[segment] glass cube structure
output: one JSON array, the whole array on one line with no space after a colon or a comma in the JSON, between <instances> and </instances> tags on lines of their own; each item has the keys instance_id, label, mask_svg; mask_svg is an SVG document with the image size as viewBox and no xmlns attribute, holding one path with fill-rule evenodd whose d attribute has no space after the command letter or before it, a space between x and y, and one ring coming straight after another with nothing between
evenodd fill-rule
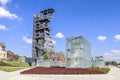
<instances>
[{"instance_id":1,"label":"glass cube structure","mask_svg":"<svg viewBox=\"0 0 120 80\"><path fill-rule=\"evenodd\" d=\"M93 67L97 67L101 68L105 67L105 63L104 58L103 56L94 56L93 59L92 65Z\"/></svg>"},{"instance_id":2,"label":"glass cube structure","mask_svg":"<svg viewBox=\"0 0 120 80\"><path fill-rule=\"evenodd\" d=\"M66 39L66 58L67 56L66 60L67 64L66 62L66 68L87 68L92 66L91 57L91 47L90 43L87 39L82 36L72 36L74 37L70 37Z\"/></svg>"}]
</instances>

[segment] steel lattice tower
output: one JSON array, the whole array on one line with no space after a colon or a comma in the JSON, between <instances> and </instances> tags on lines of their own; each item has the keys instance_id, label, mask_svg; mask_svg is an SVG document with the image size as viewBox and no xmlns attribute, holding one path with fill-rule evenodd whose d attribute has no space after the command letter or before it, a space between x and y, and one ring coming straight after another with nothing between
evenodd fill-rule
<instances>
[{"instance_id":1,"label":"steel lattice tower","mask_svg":"<svg viewBox=\"0 0 120 80\"><path fill-rule=\"evenodd\" d=\"M38 60L43 60L43 57L45 48L52 48L53 47L52 42L52 40L50 36L50 30L51 30L49 26L48 28L48 24L51 20L51 17L54 11L51 7L50 9L45 10L40 12L40 14L36 14L34 15L33 30L33 35L32 50L32 65L35 66L37 65Z\"/></svg>"}]
</instances>

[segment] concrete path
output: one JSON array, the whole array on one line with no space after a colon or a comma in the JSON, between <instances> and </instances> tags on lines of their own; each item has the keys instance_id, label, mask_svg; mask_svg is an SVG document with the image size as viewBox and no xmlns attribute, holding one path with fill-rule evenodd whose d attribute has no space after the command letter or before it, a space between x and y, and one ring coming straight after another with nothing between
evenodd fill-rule
<instances>
[{"instance_id":1,"label":"concrete path","mask_svg":"<svg viewBox=\"0 0 120 80\"><path fill-rule=\"evenodd\" d=\"M19 74L21 70L13 72L8 73L4 72L1 72L0 70L0 80L120 80L120 68L112 67L111 68L111 69L109 73L107 74L100 74L94 75L96 74L92 75L23 75ZM1 74L2 73L4 74Z\"/></svg>"},{"instance_id":2,"label":"concrete path","mask_svg":"<svg viewBox=\"0 0 120 80\"><path fill-rule=\"evenodd\" d=\"M34 67L29 67L29 68L16 71L11 72L7 72L3 71L0 70L0 80L8 80L13 77L20 76L21 75L20 72L28 69L32 68Z\"/></svg>"}]
</instances>

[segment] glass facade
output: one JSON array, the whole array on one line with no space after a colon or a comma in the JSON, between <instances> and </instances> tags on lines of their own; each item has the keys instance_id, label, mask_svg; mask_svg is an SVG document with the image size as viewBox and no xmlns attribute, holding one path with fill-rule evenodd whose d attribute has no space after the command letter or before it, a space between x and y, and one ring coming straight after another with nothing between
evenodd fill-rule
<instances>
[{"instance_id":1,"label":"glass facade","mask_svg":"<svg viewBox=\"0 0 120 80\"><path fill-rule=\"evenodd\" d=\"M91 67L92 66L91 57L91 47L89 41L88 41L82 36L74 36L76 37L71 37L67 38L67 42L65 43L67 43L66 48L67 58L67 62L66 65L67 63L66 67L69 68L84 68Z\"/></svg>"},{"instance_id":2,"label":"glass facade","mask_svg":"<svg viewBox=\"0 0 120 80\"><path fill-rule=\"evenodd\" d=\"M96 56L94 57L93 58L93 67L101 67L99 68L105 67L105 63L104 58L103 56Z\"/></svg>"}]
</instances>

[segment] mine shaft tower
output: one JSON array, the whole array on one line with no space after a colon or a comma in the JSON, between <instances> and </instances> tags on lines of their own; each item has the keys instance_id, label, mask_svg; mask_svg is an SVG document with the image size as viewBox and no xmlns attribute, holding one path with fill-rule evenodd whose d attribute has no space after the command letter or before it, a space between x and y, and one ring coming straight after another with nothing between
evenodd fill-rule
<instances>
[{"instance_id":1,"label":"mine shaft tower","mask_svg":"<svg viewBox=\"0 0 120 80\"><path fill-rule=\"evenodd\" d=\"M51 20L51 16L53 15L54 11L51 7L50 9L45 10L40 12L39 14L35 14L34 16L33 31L33 35L32 50L32 65L35 66L38 64L38 60L41 60L42 62L44 53L45 48L51 48L52 50L53 46L52 40L50 36L50 32L51 30L49 26L48 28L48 24Z\"/></svg>"}]
</instances>

